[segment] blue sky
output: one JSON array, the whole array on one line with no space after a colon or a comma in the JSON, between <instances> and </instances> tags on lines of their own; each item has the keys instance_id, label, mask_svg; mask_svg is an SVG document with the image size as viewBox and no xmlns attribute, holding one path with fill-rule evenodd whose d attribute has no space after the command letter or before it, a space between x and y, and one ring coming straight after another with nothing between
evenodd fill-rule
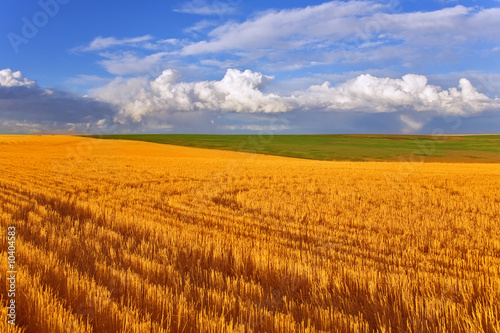
<instances>
[{"instance_id":1,"label":"blue sky","mask_svg":"<svg viewBox=\"0 0 500 333\"><path fill-rule=\"evenodd\" d=\"M5 0L0 5L0 133L102 133L125 132L178 133L404 133L412 134L453 133L500 133L500 1L448 1L444 0L408 1L257 1L235 0L149 1L145 2L62 0L19 1Z\"/></svg>"}]
</instances>

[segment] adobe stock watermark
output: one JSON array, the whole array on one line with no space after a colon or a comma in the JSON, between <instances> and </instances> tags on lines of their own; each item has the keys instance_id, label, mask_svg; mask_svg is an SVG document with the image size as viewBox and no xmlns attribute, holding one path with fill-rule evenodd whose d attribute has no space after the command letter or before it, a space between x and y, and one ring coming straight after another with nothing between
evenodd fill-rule
<instances>
[{"instance_id":1,"label":"adobe stock watermark","mask_svg":"<svg viewBox=\"0 0 500 333\"><path fill-rule=\"evenodd\" d=\"M16 263L16 230L15 226L9 226L7 235L8 245L8 258L7 285L8 289L7 314L7 318L8 324L15 326L16 324L16 282L17 278Z\"/></svg>"},{"instance_id":2,"label":"adobe stock watermark","mask_svg":"<svg viewBox=\"0 0 500 333\"><path fill-rule=\"evenodd\" d=\"M71 0L39 0L37 3L40 9L37 11L30 17L23 16L21 19L22 25L20 33L10 32L6 35L13 49L14 53L18 54L20 45L29 43L29 41L36 37L40 29L46 26L51 19L57 15L62 5L68 4Z\"/></svg>"}]
</instances>

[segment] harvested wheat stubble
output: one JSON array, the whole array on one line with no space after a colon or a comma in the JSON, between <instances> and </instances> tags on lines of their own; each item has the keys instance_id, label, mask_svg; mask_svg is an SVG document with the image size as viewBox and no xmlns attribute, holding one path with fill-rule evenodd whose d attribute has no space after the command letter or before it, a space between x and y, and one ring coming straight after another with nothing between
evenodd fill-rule
<instances>
[{"instance_id":1,"label":"harvested wheat stubble","mask_svg":"<svg viewBox=\"0 0 500 333\"><path fill-rule=\"evenodd\" d=\"M11 225L16 225L16 263L18 267L17 328L19 332L345 332L500 332L500 168L494 164L463 164L375 162L324 162L125 141L102 140L67 136L5 136L0 139L0 221L4 232ZM1 288L2 313L6 314L6 288ZM6 240L2 237L2 262L7 263ZM6 269L1 269L0 278L6 282Z\"/></svg>"}]
</instances>

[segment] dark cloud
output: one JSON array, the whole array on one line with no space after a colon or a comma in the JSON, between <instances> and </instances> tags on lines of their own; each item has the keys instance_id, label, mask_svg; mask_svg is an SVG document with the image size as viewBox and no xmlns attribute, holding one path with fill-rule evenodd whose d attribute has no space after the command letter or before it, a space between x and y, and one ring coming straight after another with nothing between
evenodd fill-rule
<instances>
[{"instance_id":1,"label":"dark cloud","mask_svg":"<svg viewBox=\"0 0 500 333\"><path fill-rule=\"evenodd\" d=\"M339 133L400 134L499 133L500 123L499 100L478 94L466 80L461 80L461 90L454 88L440 92L436 87L428 85L422 76L405 76L403 80L368 78L369 84L358 84L359 78L348 82L339 88L324 84L305 91L293 98L263 93L259 89L263 76L259 73L232 71L222 81L207 81L190 83L170 81L159 82L158 92L146 90L148 80L134 81L130 84L107 85L100 89L116 100L107 101L71 94L63 91L43 89L31 81L23 78L21 73L4 70L0 90L0 133L208 133L239 134L335 134ZM469 106L464 113L442 112L446 108L442 105L433 110L433 103L416 103L421 109L406 106L406 99L413 100L417 93L409 94L413 90L426 92L428 96L441 98L450 105ZM286 112L261 112L272 104L278 105L296 104L283 108ZM337 100L349 101L351 109L335 108ZM420 79L421 85L409 85L412 78ZM381 100L392 107L380 111ZM392 88L400 85L406 89L400 91ZM363 87L374 87L364 93ZM238 110L240 104L247 107Z\"/></svg>"},{"instance_id":2,"label":"dark cloud","mask_svg":"<svg viewBox=\"0 0 500 333\"><path fill-rule=\"evenodd\" d=\"M114 105L104 102L98 101L94 99L70 94L62 91L44 90L38 87L14 86L10 87L0 86L0 123L3 123L2 132L17 132L32 128L43 128L43 131L59 131L67 129L75 129L75 127L86 128L101 126L106 123L110 124L114 115L117 111ZM9 128L17 125L19 128ZM32 124L32 126L23 125L21 124Z\"/></svg>"},{"instance_id":3,"label":"dark cloud","mask_svg":"<svg viewBox=\"0 0 500 333\"><path fill-rule=\"evenodd\" d=\"M19 86L5 87L0 85L0 104L2 100L20 100L34 96L39 96L42 92L37 88L33 88L25 86ZM1 108L0 111L1 113Z\"/></svg>"}]
</instances>

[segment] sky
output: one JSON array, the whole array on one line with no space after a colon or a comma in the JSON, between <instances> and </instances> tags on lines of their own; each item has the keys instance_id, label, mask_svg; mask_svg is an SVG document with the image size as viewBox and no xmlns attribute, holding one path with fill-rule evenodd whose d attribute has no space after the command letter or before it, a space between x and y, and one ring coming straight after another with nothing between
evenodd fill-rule
<instances>
[{"instance_id":1,"label":"sky","mask_svg":"<svg viewBox=\"0 0 500 333\"><path fill-rule=\"evenodd\" d=\"M500 133L500 1L414 0L332 1L191 0L184 1L10 0L0 2L0 134L207 133L234 134L339 134L343 133L398 134L451 134Z\"/></svg>"}]
</instances>

